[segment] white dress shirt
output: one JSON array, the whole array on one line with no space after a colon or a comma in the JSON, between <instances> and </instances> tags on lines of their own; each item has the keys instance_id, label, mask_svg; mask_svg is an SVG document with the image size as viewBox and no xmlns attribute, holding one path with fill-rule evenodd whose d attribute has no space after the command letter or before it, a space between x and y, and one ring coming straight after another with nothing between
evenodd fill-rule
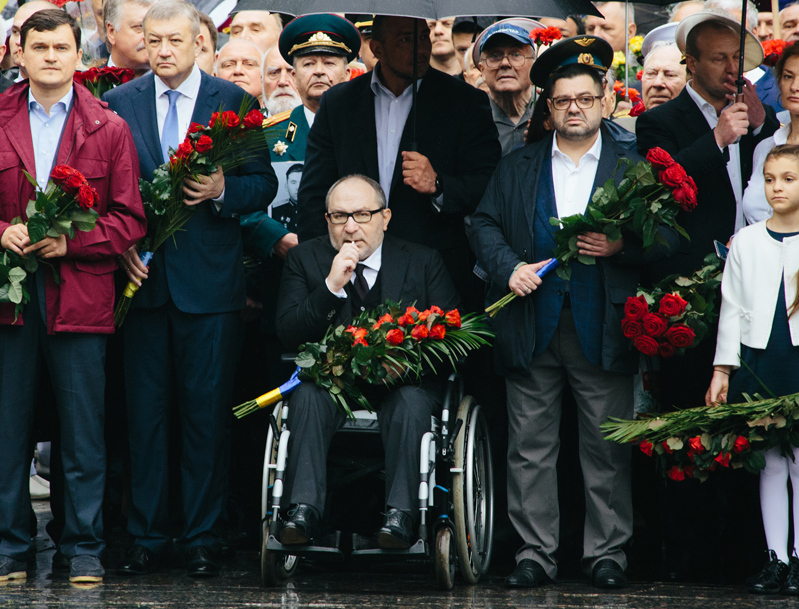
<instances>
[{"instance_id":1,"label":"white dress shirt","mask_svg":"<svg viewBox=\"0 0 799 609\"><path fill-rule=\"evenodd\" d=\"M314 121L315 117L315 113L308 109L307 107L303 106L304 113L309 129L313 126Z\"/></svg>"},{"instance_id":2,"label":"white dress shirt","mask_svg":"<svg viewBox=\"0 0 799 609\"><path fill-rule=\"evenodd\" d=\"M553 135L552 158L552 173L557 212L559 218L584 213L593 194L593 187L602 147L602 137L599 131L596 140L593 145L583 156L577 165L565 154L558 148L557 134Z\"/></svg>"},{"instance_id":3,"label":"white dress shirt","mask_svg":"<svg viewBox=\"0 0 799 609\"><path fill-rule=\"evenodd\" d=\"M740 148L738 143L728 145L729 159L726 167L736 203L735 233L745 225L743 209L743 190L740 157ZM711 129L715 129L718 123L718 115L713 105L702 98L692 87L692 81L685 86L688 93L702 113ZM756 136L763 125L753 131ZM731 101L727 107L733 103Z\"/></svg>"},{"instance_id":4,"label":"white dress shirt","mask_svg":"<svg viewBox=\"0 0 799 609\"><path fill-rule=\"evenodd\" d=\"M766 198L765 191L765 182L763 172L765 160L769 152L776 146L786 144L791 131L792 125L789 118L789 122L776 131L771 138L766 138L758 144L754 151L752 175L743 196L742 206L745 219L750 225L771 218L773 211Z\"/></svg>"},{"instance_id":5,"label":"white dress shirt","mask_svg":"<svg viewBox=\"0 0 799 609\"><path fill-rule=\"evenodd\" d=\"M49 116L35 99L29 87L28 101L30 125L35 161L36 182L41 190L45 191L56 157L59 143L66 119L68 110L74 96L74 89L72 86L66 95L51 107Z\"/></svg>"},{"instance_id":6,"label":"white dress shirt","mask_svg":"<svg viewBox=\"0 0 799 609\"><path fill-rule=\"evenodd\" d=\"M376 281L382 265L382 242L375 251L365 260L359 263L364 265L363 275L371 291ZM330 292L340 298L347 298L347 292L342 288L337 292L333 292L325 278L325 284ZM353 272L349 283L354 284L356 277L355 271Z\"/></svg>"}]
</instances>

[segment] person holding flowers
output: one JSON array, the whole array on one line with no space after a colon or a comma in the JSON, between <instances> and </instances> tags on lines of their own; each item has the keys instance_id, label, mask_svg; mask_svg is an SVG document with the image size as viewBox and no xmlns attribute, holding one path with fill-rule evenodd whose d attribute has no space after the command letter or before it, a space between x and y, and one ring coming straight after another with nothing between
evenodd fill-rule
<instances>
[{"instance_id":1,"label":"person holding flowers","mask_svg":"<svg viewBox=\"0 0 799 609\"><path fill-rule=\"evenodd\" d=\"M81 31L74 19L62 10L40 10L28 18L21 27L19 59L29 78L12 86L3 94L0 109L0 240L4 260L13 255L39 259L38 270L26 277L25 284L29 299L18 318L13 303L0 303L0 582L26 578L27 561L36 554L30 531L29 465L40 363L45 363L52 382L61 429L61 453L64 473L65 521L62 536L55 540L61 553L69 560L71 582L101 582L105 572L99 559L105 547L102 512L106 473L104 426L105 357L107 336L114 331L113 318L115 258L145 234L145 218L138 186L139 170L132 135L126 123L97 101L85 87L73 86L73 74L81 56ZM29 201L35 199L34 182L37 190L53 194L62 189L70 202L83 210L74 217L96 218L96 225L88 232L74 231L74 238L58 232L37 239Z\"/></svg>"},{"instance_id":2,"label":"person holding flowers","mask_svg":"<svg viewBox=\"0 0 799 609\"><path fill-rule=\"evenodd\" d=\"M373 309L389 300L401 304L407 315L418 315L433 304L446 311L458 306L459 296L438 252L385 234L392 214L379 183L360 174L343 177L330 188L326 201L327 234L303 243L289 251L281 281L277 312L277 333L286 347L293 351L306 342L320 341L329 327L347 323L363 311ZM418 387L410 383L382 393L369 402L378 409L378 419L386 455L386 516L377 538L382 548L406 548L413 544L418 513L419 449L422 435L429 430L431 414L440 406L440 388L436 382L424 380ZM285 545L307 544L318 534L326 496L326 455L333 435L346 419L326 389L305 381L291 394L290 439L284 498L291 506L280 540ZM362 345L367 331L352 329L353 343ZM418 325L413 331L445 331L445 327ZM396 332L389 331L385 339L390 343ZM388 374L399 375L404 371L391 369Z\"/></svg>"},{"instance_id":3,"label":"person holding flowers","mask_svg":"<svg viewBox=\"0 0 799 609\"><path fill-rule=\"evenodd\" d=\"M742 403L744 393L753 396L758 392L776 397L799 393L799 295L797 282L799 278L799 145L779 145L769 152L764 164L765 196L773 210L773 217L742 229L733 240L722 280L722 301L712 379L705 399L707 406L719 402ZM762 571L748 582L750 592L764 594L782 592L799 596L799 456L799 447L786 454L779 446L765 451L765 467L760 474L760 504L770 559ZM793 486L793 509L789 510L788 480ZM789 524L793 519L793 538L789 538Z\"/></svg>"},{"instance_id":4,"label":"person holding flowers","mask_svg":"<svg viewBox=\"0 0 799 609\"><path fill-rule=\"evenodd\" d=\"M177 545L187 556L187 573L195 578L218 575L216 553L221 543L214 528L223 510L227 493L228 414L234 377L239 329L239 313L246 303L240 215L266 209L276 192L277 180L266 155L258 155L225 173L218 166L207 175L193 173L183 182L184 204L195 210L179 231L157 248L148 267L140 260L138 246L131 247L118 262L139 289L127 315L124 350L132 474L132 494L127 526L133 540L119 572L128 575L141 575L156 571L169 542L168 521L168 421L174 393L180 410L182 433L182 484L184 528ZM102 98L130 125L136 144L143 181L153 182L155 169L167 162L178 163L210 149L212 143L188 131L191 123L208 126L213 116L232 128L240 126L239 111L245 104L255 109L258 102L235 84L203 74L194 61L202 48L198 10L184 0L160 0L149 9L143 19L144 37L152 73L111 90Z\"/></svg>"},{"instance_id":5,"label":"person holding flowers","mask_svg":"<svg viewBox=\"0 0 799 609\"><path fill-rule=\"evenodd\" d=\"M573 235L580 254L568 280L551 273L542 279L537 274L554 254L557 230L549 220L584 213L596 189L610 179L618 185L624 175L618 160L625 157L641 160L600 131L604 101L603 77L614 55L609 44L598 37L584 36L562 41L541 54L532 67L531 78L536 87L546 87L554 134L503 157L472 220L471 246L492 280L487 302L493 302L510 291L519 296L499 311L494 320L497 371L507 379L509 426L508 497L510 519L525 543L516 555L517 569L505 580L508 587L538 587L554 580L558 572L555 557L559 532L558 484L556 472L562 394L567 378L578 404L581 458L587 503L582 566L597 588L618 588L626 585L624 547L633 532L630 478L630 451L604 441L598 425L609 417L630 418L633 412L633 378L638 361L621 329L625 299L636 294L641 265L648 259L666 255L677 242L676 229L662 225L656 231L669 246L658 243L644 256L642 238L625 230L612 241L604 233L592 232Z\"/></svg>"}]
</instances>

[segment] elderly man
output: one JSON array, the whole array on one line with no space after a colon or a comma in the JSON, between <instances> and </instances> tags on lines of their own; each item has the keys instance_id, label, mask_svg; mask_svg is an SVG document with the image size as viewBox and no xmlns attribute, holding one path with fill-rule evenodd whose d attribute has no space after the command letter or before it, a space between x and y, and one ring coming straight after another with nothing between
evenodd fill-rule
<instances>
[{"instance_id":1,"label":"elderly man","mask_svg":"<svg viewBox=\"0 0 799 609\"><path fill-rule=\"evenodd\" d=\"M769 11L767 12L758 12L758 22L756 34L761 43L774 38L774 26L773 13Z\"/></svg>"},{"instance_id":2,"label":"elderly man","mask_svg":"<svg viewBox=\"0 0 799 609\"><path fill-rule=\"evenodd\" d=\"M602 38L610 44L614 52L624 52L628 40L634 36L637 28L632 4L627 5L627 21L625 25L625 2L597 2L596 7L602 14L604 18L590 15L586 17L585 28L587 34Z\"/></svg>"},{"instance_id":3,"label":"elderly man","mask_svg":"<svg viewBox=\"0 0 799 609\"><path fill-rule=\"evenodd\" d=\"M126 123L92 96L85 87L73 86L73 75L81 57L81 31L74 19L62 10L44 10L28 17L21 26L19 59L29 78L4 92L0 106L0 153L8 169L0 173L0 248L49 263L27 277L25 286L31 297L18 320L12 303L0 304L0 584L27 576L27 560L36 555L31 537L29 484L30 446L41 364L45 366L52 383L61 429L64 495L64 530L57 540L60 551L69 561L71 583L100 583L105 575L100 559L105 547L102 506L106 477L104 426L105 359L108 334L113 334L114 259L145 234L145 218L138 186L139 172L133 138ZM27 166L38 189L45 191L53 166L67 164L86 176L99 198L92 206L100 215L92 232L77 232L73 238L48 236L33 245L26 225L19 222L35 192L20 168ZM48 264L56 264L62 281L55 283Z\"/></svg>"},{"instance_id":4,"label":"elderly man","mask_svg":"<svg viewBox=\"0 0 799 609\"><path fill-rule=\"evenodd\" d=\"M779 15L781 34L781 39L785 41L792 42L799 40L799 2L795 2L790 4L780 11Z\"/></svg>"},{"instance_id":5,"label":"elderly man","mask_svg":"<svg viewBox=\"0 0 799 609\"><path fill-rule=\"evenodd\" d=\"M673 5L670 10L670 15L669 22L678 23L688 16L701 11L704 3L700 0L687 0Z\"/></svg>"},{"instance_id":6,"label":"elderly man","mask_svg":"<svg viewBox=\"0 0 799 609\"><path fill-rule=\"evenodd\" d=\"M681 64L682 54L675 43L658 43L646 56L644 63L642 77L642 101L645 109L650 110L675 98L681 93L686 84L686 71L685 66Z\"/></svg>"},{"instance_id":7,"label":"elderly man","mask_svg":"<svg viewBox=\"0 0 799 609\"><path fill-rule=\"evenodd\" d=\"M218 37L218 32L213 22L209 16L200 12L201 26L201 35L203 39L202 47L195 61L202 71L209 75L213 75L216 56Z\"/></svg>"},{"instance_id":8,"label":"elderly man","mask_svg":"<svg viewBox=\"0 0 799 609\"><path fill-rule=\"evenodd\" d=\"M182 466L183 530L176 544L187 556L187 575L207 578L220 572L215 557L221 543L215 526L221 516L227 494L228 419L237 354L240 310L246 305L240 215L267 208L276 192L277 180L267 158L261 155L226 173L220 167L209 176L199 175L184 182L185 204L197 210L181 231L157 250L148 268L142 264L135 246L119 261L131 280L141 286L125 322L125 365L132 476L132 491L127 527L133 541L118 571L125 575L141 575L156 571L171 539L168 508L168 419L175 400L179 406L182 432ZM158 0L141 20L152 73L108 92L103 98L129 125L134 134L143 180L152 180L154 170L169 159L169 148L175 149L184 138L191 122L208 124L214 112L257 106L257 101L234 84L204 74L195 63L202 44L198 11L182 0Z\"/></svg>"},{"instance_id":9,"label":"elderly man","mask_svg":"<svg viewBox=\"0 0 799 609\"><path fill-rule=\"evenodd\" d=\"M527 123L532 114L534 105L532 84L529 74L535 55L535 51L529 36L529 31L517 25L505 21L494 24L485 30L480 39L480 71L488 88L494 122L497 128L503 156L524 142L524 134Z\"/></svg>"},{"instance_id":10,"label":"elderly man","mask_svg":"<svg viewBox=\"0 0 799 609\"><path fill-rule=\"evenodd\" d=\"M127 68L133 70L135 77L140 77L150 70L147 51L145 47L142 23L143 17L156 0L106 0L104 7L104 17L107 39L111 52L107 65L111 67Z\"/></svg>"},{"instance_id":11,"label":"elderly man","mask_svg":"<svg viewBox=\"0 0 799 609\"><path fill-rule=\"evenodd\" d=\"M270 116L288 112L301 105L303 105L292 76L292 66L284 60L278 47L276 46L267 52L264 58L263 73L263 94L264 106Z\"/></svg>"},{"instance_id":12,"label":"elderly man","mask_svg":"<svg viewBox=\"0 0 799 609\"><path fill-rule=\"evenodd\" d=\"M255 98L263 105L262 65L262 54L260 50L253 42L243 39L232 39L220 49L215 66L215 76L238 85Z\"/></svg>"},{"instance_id":13,"label":"elderly man","mask_svg":"<svg viewBox=\"0 0 799 609\"><path fill-rule=\"evenodd\" d=\"M462 56L458 55L455 48L452 34L452 30L454 23L454 17L450 17L438 20L428 20L427 24L430 30L430 37L432 44L432 50L430 58L430 64L433 68L452 76L463 77L463 67Z\"/></svg>"},{"instance_id":14,"label":"elderly man","mask_svg":"<svg viewBox=\"0 0 799 609\"><path fill-rule=\"evenodd\" d=\"M329 233L304 243L289 252L281 283L278 304L278 333L285 345L291 350L306 342L320 340L330 325L346 324L362 311L372 309L388 300L422 309L435 305L447 309L457 306L458 296L438 252L385 234L393 213L386 206L386 198L378 183L364 176L352 175L338 180L328 191L324 216ZM435 381L426 381L419 386L405 385L384 393L377 414L385 452L386 485L384 522L377 535L378 544L385 549L408 548L415 540L418 511L419 463L421 438L430 428L430 418L440 405L440 385ZM286 545L308 544L317 536L326 498L326 457L332 437L345 420L327 391L311 383L304 383L291 395L291 432L284 498L292 505L279 540Z\"/></svg>"},{"instance_id":15,"label":"elderly man","mask_svg":"<svg viewBox=\"0 0 799 609\"><path fill-rule=\"evenodd\" d=\"M332 87L348 80L350 76L349 62L357 56L360 43L360 35L351 22L332 14L301 16L292 21L280 34L279 49L284 59L292 65L292 77L302 103L291 111L272 116L265 124L273 162L284 161L301 161L305 159L306 138L313 124L323 94Z\"/></svg>"},{"instance_id":16,"label":"elderly man","mask_svg":"<svg viewBox=\"0 0 799 609\"><path fill-rule=\"evenodd\" d=\"M419 36L417 58L413 57L413 18L377 16L374 22L371 46L379 62L368 78L359 78L333 88L323 97L319 112L308 138L306 164L299 196L299 241L324 234L323 212L325 195L332 184L343 175L360 173L380 182L388 197L393 219L390 230L396 236L437 249L442 255L462 297L475 293L470 286L473 268L462 218L474 211L501 155L501 151L487 96L461 81L429 67L431 45L427 24L420 20L415 23ZM412 123L410 119L414 58L417 62L416 148L411 149ZM458 103L441 103L455 99Z\"/></svg>"},{"instance_id":17,"label":"elderly man","mask_svg":"<svg viewBox=\"0 0 799 609\"><path fill-rule=\"evenodd\" d=\"M243 38L256 44L264 53L276 45L282 28L282 24L279 15L265 11L244 10L235 14L231 22L230 31L230 39Z\"/></svg>"},{"instance_id":18,"label":"elderly man","mask_svg":"<svg viewBox=\"0 0 799 609\"><path fill-rule=\"evenodd\" d=\"M9 47L8 51L14 63L17 68L16 75L12 74L16 83L28 77L24 66L20 66L21 32L22 26L27 19L38 11L53 9L53 4L44 0L33 0L24 4L18 8L14 15L11 31L9 38Z\"/></svg>"}]
</instances>

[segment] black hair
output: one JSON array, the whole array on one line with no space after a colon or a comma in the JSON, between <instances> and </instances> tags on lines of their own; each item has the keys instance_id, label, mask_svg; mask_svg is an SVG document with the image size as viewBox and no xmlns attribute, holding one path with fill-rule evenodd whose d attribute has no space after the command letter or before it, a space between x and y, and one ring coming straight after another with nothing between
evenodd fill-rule
<instances>
[{"instance_id":1,"label":"black hair","mask_svg":"<svg viewBox=\"0 0 799 609\"><path fill-rule=\"evenodd\" d=\"M549 97L549 93L546 89L538 98L535 104L528 129L525 144L529 144L537 142L544 139L552 133L549 122L551 115L547 101Z\"/></svg>"},{"instance_id":2,"label":"black hair","mask_svg":"<svg viewBox=\"0 0 799 609\"><path fill-rule=\"evenodd\" d=\"M73 33L76 44L76 50L80 49L81 45L81 30L76 20L68 14L62 10L56 9L47 9L35 13L26 20L21 27L20 37L20 46L24 49L28 33L32 30L38 32L48 32L53 31L63 25L69 25Z\"/></svg>"},{"instance_id":3,"label":"black hair","mask_svg":"<svg viewBox=\"0 0 799 609\"><path fill-rule=\"evenodd\" d=\"M304 164L298 163L293 165L287 170L286 175L286 179L290 175L294 173L302 173L304 168Z\"/></svg>"},{"instance_id":4,"label":"black hair","mask_svg":"<svg viewBox=\"0 0 799 609\"><path fill-rule=\"evenodd\" d=\"M580 76L587 75L591 77L598 89L598 95L604 95L604 76L602 72L596 68L582 64L577 63L564 66L558 68L550 75L546 89L548 93L547 97L551 96L555 84L558 80L565 79L572 79Z\"/></svg>"}]
</instances>

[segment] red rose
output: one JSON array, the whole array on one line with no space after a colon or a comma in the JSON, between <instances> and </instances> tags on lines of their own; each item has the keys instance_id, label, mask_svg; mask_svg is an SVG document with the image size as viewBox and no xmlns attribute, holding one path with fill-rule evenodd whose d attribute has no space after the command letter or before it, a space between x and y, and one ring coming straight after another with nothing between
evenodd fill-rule
<instances>
[{"instance_id":1,"label":"red rose","mask_svg":"<svg viewBox=\"0 0 799 609\"><path fill-rule=\"evenodd\" d=\"M688 176L684 169L681 165L675 163L659 172L658 179L666 188L674 189L679 187L687 180Z\"/></svg>"},{"instance_id":2,"label":"red rose","mask_svg":"<svg viewBox=\"0 0 799 609\"><path fill-rule=\"evenodd\" d=\"M210 127L214 127L217 121L220 117L220 113L218 112L213 112L209 124Z\"/></svg>"},{"instance_id":3,"label":"red rose","mask_svg":"<svg viewBox=\"0 0 799 609\"><path fill-rule=\"evenodd\" d=\"M191 123L189 128L188 130L188 134L192 134L201 132L205 130L204 126L198 123Z\"/></svg>"},{"instance_id":4,"label":"red rose","mask_svg":"<svg viewBox=\"0 0 799 609\"><path fill-rule=\"evenodd\" d=\"M222 118L223 122L228 129L232 129L238 127L240 123L240 120L236 112L231 111L226 111L222 113Z\"/></svg>"},{"instance_id":5,"label":"red rose","mask_svg":"<svg viewBox=\"0 0 799 609\"><path fill-rule=\"evenodd\" d=\"M444 313L444 311L439 307L434 305L430 308L431 314L434 314L440 317L443 317Z\"/></svg>"},{"instance_id":6,"label":"red rose","mask_svg":"<svg viewBox=\"0 0 799 609\"><path fill-rule=\"evenodd\" d=\"M624 336L629 339L635 339L643 334L643 327L641 323L632 319L626 318L621 321L621 326Z\"/></svg>"},{"instance_id":7,"label":"red rose","mask_svg":"<svg viewBox=\"0 0 799 609\"><path fill-rule=\"evenodd\" d=\"M389 330L386 335L386 340L390 345L396 346L402 344L404 338L404 334L401 329L396 329Z\"/></svg>"},{"instance_id":8,"label":"red rose","mask_svg":"<svg viewBox=\"0 0 799 609\"><path fill-rule=\"evenodd\" d=\"M641 320L649 311L649 306L645 297L642 295L635 297L628 297L624 307L625 317L632 320Z\"/></svg>"},{"instance_id":9,"label":"red rose","mask_svg":"<svg viewBox=\"0 0 799 609\"><path fill-rule=\"evenodd\" d=\"M88 209L92 208L95 202L99 197L94 188L93 188L87 184L83 184L79 189L75 197L79 205L84 209Z\"/></svg>"},{"instance_id":10,"label":"red rose","mask_svg":"<svg viewBox=\"0 0 799 609\"><path fill-rule=\"evenodd\" d=\"M659 313L668 318L677 317L683 314L688 303L681 297L677 294L666 294L661 299L659 305Z\"/></svg>"},{"instance_id":11,"label":"red rose","mask_svg":"<svg viewBox=\"0 0 799 609\"><path fill-rule=\"evenodd\" d=\"M399 318L397 322L398 324L399 325L403 327L407 325L411 325L415 322L412 316L408 314L404 314Z\"/></svg>"},{"instance_id":12,"label":"red rose","mask_svg":"<svg viewBox=\"0 0 799 609\"><path fill-rule=\"evenodd\" d=\"M118 76L120 84L124 84L133 80L135 75L132 69L125 68L117 68L118 72Z\"/></svg>"},{"instance_id":13,"label":"red rose","mask_svg":"<svg viewBox=\"0 0 799 609\"><path fill-rule=\"evenodd\" d=\"M195 145L195 148L198 153L202 154L209 151L213 146L213 142L212 138L206 135L201 135Z\"/></svg>"},{"instance_id":14,"label":"red rose","mask_svg":"<svg viewBox=\"0 0 799 609\"><path fill-rule=\"evenodd\" d=\"M457 328L461 328L461 317L459 312L457 309L453 309L445 314L444 319L447 325Z\"/></svg>"},{"instance_id":15,"label":"red rose","mask_svg":"<svg viewBox=\"0 0 799 609\"><path fill-rule=\"evenodd\" d=\"M264 121L264 117L260 110L252 109L244 118L244 125L245 129L253 129L261 127Z\"/></svg>"},{"instance_id":16,"label":"red rose","mask_svg":"<svg viewBox=\"0 0 799 609\"><path fill-rule=\"evenodd\" d=\"M630 86L627 90L627 95L630 101L632 102L636 102L638 101L640 96L639 92L635 89L631 87Z\"/></svg>"},{"instance_id":17,"label":"red rose","mask_svg":"<svg viewBox=\"0 0 799 609\"><path fill-rule=\"evenodd\" d=\"M662 357L670 357L674 356L675 352L674 347L670 343L666 342L658 342L658 355Z\"/></svg>"},{"instance_id":18,"label":"red rose","mask_svg":"<svg viewBox=\"0 0 799 609\"><path fill-rule=\"evenodd\" d=\"M677 466L673 466L667 473L668 477L676 481L683 481L685 478L685 474L682 468Z\"/></svg>"},{"instance_id":19,"label":"red rose","mask_svg":"<svg viewBox=\"0 0 799 609\"><path fill-rule=\"evenodd\" d=\"M667 453L669 454L673 454L674 452L674 450L668 445L667 441L664 440L662 443L662 446Z\"/></svg>"},{"instance_id":20,"label":"red rose","mask_svg":"<svg viewBox=\"0 0 799 609\"><path fill-rule=\"evenodd\" d=\"M431 314L431 309L430 311L429 309L419 313L417 319L418 321L423 322L427 320L427 319Z\"/></svg>"},{"instance_id":21,"label":"red rose","mask_svg":"<svg viewBox=\"0 0 799 609\"><path fill-rule=\"evenodd\" d=\"M62 187L65 192L70 195L76 195L80 188L87 183L84 177L78 172L74 171L63 181Z\"/></svg>"},{"instance_id":22,"label":"red rose","mask_svg":"<svg viewBox=\"0 0 799 609\"><path fill-rule=\"evenodd\" d=\"M697 188L693 179L689 176L686 181L673 191L672 194L675 200L684 211L689 212L695 208L697 204Z\"/></svg>"},{"instance_id":23,"label":"red rose","mask_svg":"<svg viewBox=\"0 0 799 609\"><path fill-rule=\"evenodd\" d=\"M384 314L383 316L379 318L375 324L373 325L373 329L377 329L384 323L393 323L394 319L388 314Z\"/></svg>"},{"instance_id":24,"label":"red rose","mask_svg":"<svg viewBox=\"0 0 799 609\"><path fill-rule=\"evenodd\" d=\"M357 328L352 334L354 339L353 346L360 344L364 346L369 346L364 339L368 333L368 330L364 328Z\"/></svg>"},{"instance_id":25,"label":"red rose","mask_svg":"<svg viewBox=\"0 0 799 609\"><path fill-rule=\"evenodd\" d=\"M650 440L643 440L639 445L642 452L648 456L652 456L654 445Z\"/></svg>"},{"instance_id":26,"label":"red rose","mask_svg":"<svg viewBox=\"0 0 799 609\"><path fill-rule=\"evenodd\" d=\"M353 343L353 347L357 345L361 345L367 347L369 346L367 342L362 338L358 338L360 339L356 339Z\"/></svg>"},{"instance_id":27,"label":"red rose","mask_svg":"<svg viewBox=\"0 0 799 609\"><path fill-rule=\"evenodd\" d=\"M646 356L655 356L658 352L658 345L657 341L649 336L643 335L636 338L633 343L634 347Z\"/></svg>"},{"instance_id":28,"label":"red rose","mask_svg":"<svg viewBox=\"0 0 799 609\"><path fill-rule=\"evenodd\" d=\"M70 167L66 165L59 165L54 167L51 173L50 178L55 182L59 184L65 180L76 171Z\"/></svg>"},{"instance_id":29,"label":"red rose","mask_svg":"<svg viewBox=\"0 0 799 609\"><path fill-rule=\"evenodd\" d=\"M643 327L647 334L654 337L659 337L665 332L668 327L668 321L661 315L657 313L649 313L644 316L642 323Z\"/></svg>"},{"instance_id":30,"label":"red rose","mask_svg":"<svg viewBox=\"0 0 799 609\"><path fill-rule=\"evenodd\" d=\"M695 454L701 454L706 450L702 444L700 435L695 437L689 439L689 445Z\"/></svg>"},{"instance_id":31,"label":"red rose","mask_svg":"<svg viewBox=\"0 0 799 609\"><path fill-rule=\"evenodd\" d=\"M440 324L434 324L430 330L429 337L432 339L440 340L444 338L446 333L446 329L444 325Z\"/></svg>"},{"instance_id":32,"label":"red rose","mask_svg":"<svg viewBox=\"0 0 799 609\"><path fill-rule=\"evenodd\" d=\"M352 325L348 325L348 326L345 331L349 333L353 333L357 331L358 329L356 326Z\"/></svg>"},{"instance_id":33,"label":"red rose","mask_svg":"<svg viewBox=\"0 0 799 609\"><path fill-rule=\"evenodd\" d=\"M750 443L747 438L739 435L735 442L733 447L733 451L736 454L740 454L750 448Z\"/></svg>"},{"instance_id":34,"label":"red rose","mask_svg":"<svg viewBox=\"0 0 799 609\"><path fill-rule=\"evenodd\" d=\"M414 327L411 333L412 338L418 341L423 340L421 339L427 338L428 334L428 329L426 325L421 324Z\"/></svg>"},{"instance_id":35,"label":"red rose","mask_svg":"<svg viewBox=\"0 0 799 609\"><path fill-rule=\"evenodd\" d=\"M665 338L676 348L686 348L693 345L695 337L695 332L689 327L682 324L676 324L669 329L665 334Z\"/></svg>"},{"instance_id":36,"label":"red rose","mask_svg":"<svg viewBox=\"0 0 799 609\"><path fill-rule=\"evenodd\" d=\"M729 467L731 457L731 453L721 453L713 460L720 464L724 467Z\"/></svg>"},{"instance_id":37,"label":"red rose","mask_svg":"<svg viewBox=\"0 0 799 609\"><path fill-rule=\"evenodd\" d=\"M630 111L629 116L632 117L637 117L644 113L646 109L642 101L638 101L633 107Z\"/></svg>"},{"instance_id":38,"label":"red rose","mask_svg":"<svg viewBox=\"0 0 799 609\"><path fill-rule=\"evenodd\" d=\"M674 164L674 160L666 151L658 147L650 149L646 156L646 160L650 163L655 170L662 170Z\"/></svg>"},{"instance_id":39,"label":"red rose","mask_svg":"<svg viewBox=\"0 0 799 609\"><path fill-rule=\"evenodd\" d=\"M187 161L190 157L194 150L190 141L191 140L184 140L178 147L176 151L176 155L180 161Z\"/></svg>"}]
</instances>

